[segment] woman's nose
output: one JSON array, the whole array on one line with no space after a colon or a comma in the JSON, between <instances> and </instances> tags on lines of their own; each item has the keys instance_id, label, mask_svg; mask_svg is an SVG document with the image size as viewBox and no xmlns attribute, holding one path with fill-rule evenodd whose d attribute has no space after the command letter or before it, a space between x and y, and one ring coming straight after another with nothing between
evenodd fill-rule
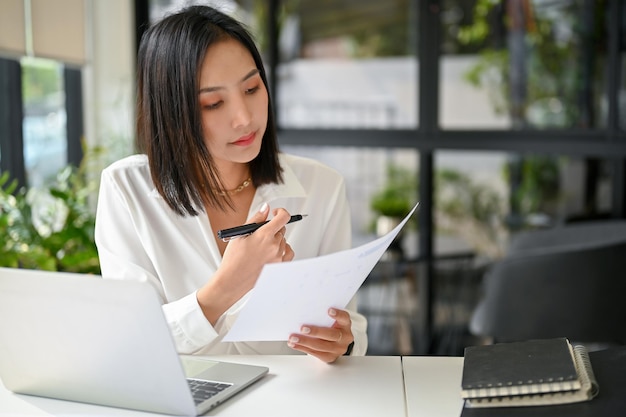
<instances>
[{"instance_id":1,"label":"woman's nose","mask_svg":"<svg viewBox=\"0 0 626 417\"><path fill-rule=\"evenodd\" d=\"M232 127L235 128L246 126L250 123L252 118L252 114L244 97L240 97L233 102L233 106Z\"/></svg>"}]
</instances>

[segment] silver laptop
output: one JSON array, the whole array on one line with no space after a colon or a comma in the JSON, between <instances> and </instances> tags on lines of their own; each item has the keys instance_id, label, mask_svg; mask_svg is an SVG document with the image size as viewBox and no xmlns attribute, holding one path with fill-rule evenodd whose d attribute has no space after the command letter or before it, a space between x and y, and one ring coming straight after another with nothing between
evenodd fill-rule
<instances>
[{"instance_id":1,"label":"silver laptop","mask_svg":"<svg viewBox=\"0 0 626 417\"><path fill-rule=\"evenodd\" d=\"M174 415L198 415L206 412L268 373L268 367L244 365L178 355L154 288L144 283L103 279L98 276L6 268L0 268L0 378L7 389L17 393ZM201 399L194 399L191 391L200 392Z\"/></svg>"}]
</instances>

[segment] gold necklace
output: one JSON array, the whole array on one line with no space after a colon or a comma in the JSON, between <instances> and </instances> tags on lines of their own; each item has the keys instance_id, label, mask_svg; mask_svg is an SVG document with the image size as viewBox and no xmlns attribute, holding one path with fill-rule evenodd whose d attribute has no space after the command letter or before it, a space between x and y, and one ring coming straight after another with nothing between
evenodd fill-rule
<instances>
[{"instance_id":1,"label":"gold necklace","mask_svg":"<svg viewBox=\"0 0 626 417\"><path fill-rule=\"evenodd\" d=\"M251 177L250 177L245 180L244 180L242 184L232 190L224 190L212 189L214 193L215 193L221 196L225 196L227 195L231 196L239 193L242 191L251 184Z\"/></svg>"}]
</instances>

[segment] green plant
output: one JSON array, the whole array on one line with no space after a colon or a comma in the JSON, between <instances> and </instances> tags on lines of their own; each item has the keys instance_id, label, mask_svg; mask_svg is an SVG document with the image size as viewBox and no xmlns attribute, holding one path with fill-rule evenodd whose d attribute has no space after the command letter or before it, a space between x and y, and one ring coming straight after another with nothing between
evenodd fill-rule
<instances>
[{"instance_id":1,"label":"green plant","mask_svg":"<svg viewBox=\"0 0 626 417\"><path fill-rule=\"evenodd\" d=\"M504 223L504 197L499 195L492 187L474 182L467 174L451 169L441 169L436 172L435 181L435 214L437 227L442 231L448 231L461 236L479 253L494 258L500 258L503 253L503 243L508 232Z\"/></svg>"},{"instance_id":2,"label":"green plant","mask_svg":"<svg viewBox=\"0 0 626 417\"><path fill-rule=\"evenodd\" d=\"M89 204L89 197L97 187L95 182L86 180L85 164L78 168L68 166L59 171L55 181L45 189L18 187L16 181L10 181L8 171L0 175L0 234L4 237L0 250L0 266L99 274L100 268L94 237L95 214Z\"/></svg>"},{"instance_id":3,"label":"green plant","mask_svg":"<svg viewBox=\"0 0 626 417\"><path fill-rule=\"evenodd\" d=\"M511 211L522 216L527 216L531 214L542 213L554 214L554 207L561 198L561 194L559 164L559 158L553 156L531 155L523 158L516 162L512 162L505 166L504 176L511 183L511 177L515 171L519 171L520 178L519 183L512 191L511 200Z\"/></svg>"},{"instance_id":4,"label":"green plant","mask_svg":"<svg viewBox=\"0 0 626 417\"><path fill-rule=\"evenodd\" d=\"M488 94L496 113L510 115L514 123L524 126L561 127L574 127L589 123L587 113L592 112L581 104L581 97L594 90L602 71L602 48L607 44L605 27L600 22L604 21L607 8L605 1L585 2L561 2L558 7L531 1L505 3L497 0L475 0L470 24L459 27L456 38L464 48L478 48L478 59L465 75L465 79L473 86L484 89ZM496 21L505 25L507 39L502 38L502 29ZM589 103L600 98L591 95L587 99ZM509 11L504 14L503 10L517 8L517 12Z\"/></svg>"},{"instance_id":5,"label":"green plant","mask_svg":"<svg viewBox=\"0 0 626 417\"><path fill-rule=\"evenodd\" d=\"M406 168L391 164L387 165L387 176L385 185L381 190L373 195L370 204L371 209L379 215L391 217L398 217L402 218L408 214L412 207L416 197L417 187L417 181L416 176L413 172Z\"/></svg>"}]
</instances>

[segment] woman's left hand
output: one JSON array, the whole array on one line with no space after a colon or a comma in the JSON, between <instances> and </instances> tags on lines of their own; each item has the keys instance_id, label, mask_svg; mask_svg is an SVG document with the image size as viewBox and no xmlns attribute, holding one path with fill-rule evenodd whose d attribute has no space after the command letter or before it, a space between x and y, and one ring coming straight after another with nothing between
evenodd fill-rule
<instances>
[{"instance_id":1,"label":"woman's left hand","mask_svg":"<svg viewBox=\"0 0 626 417\"><path fill-rule=\"evenodd\" d=\"M349 346L354 340L351 328L351 319L348 311L332 308L327 313L336 320L332 327L322 327L307 325L303 325L300 330L302 333L290 335L288 345L292 348L316 357L324 362L331 363L347 352Z\"/></svg>"}]
</instances>

